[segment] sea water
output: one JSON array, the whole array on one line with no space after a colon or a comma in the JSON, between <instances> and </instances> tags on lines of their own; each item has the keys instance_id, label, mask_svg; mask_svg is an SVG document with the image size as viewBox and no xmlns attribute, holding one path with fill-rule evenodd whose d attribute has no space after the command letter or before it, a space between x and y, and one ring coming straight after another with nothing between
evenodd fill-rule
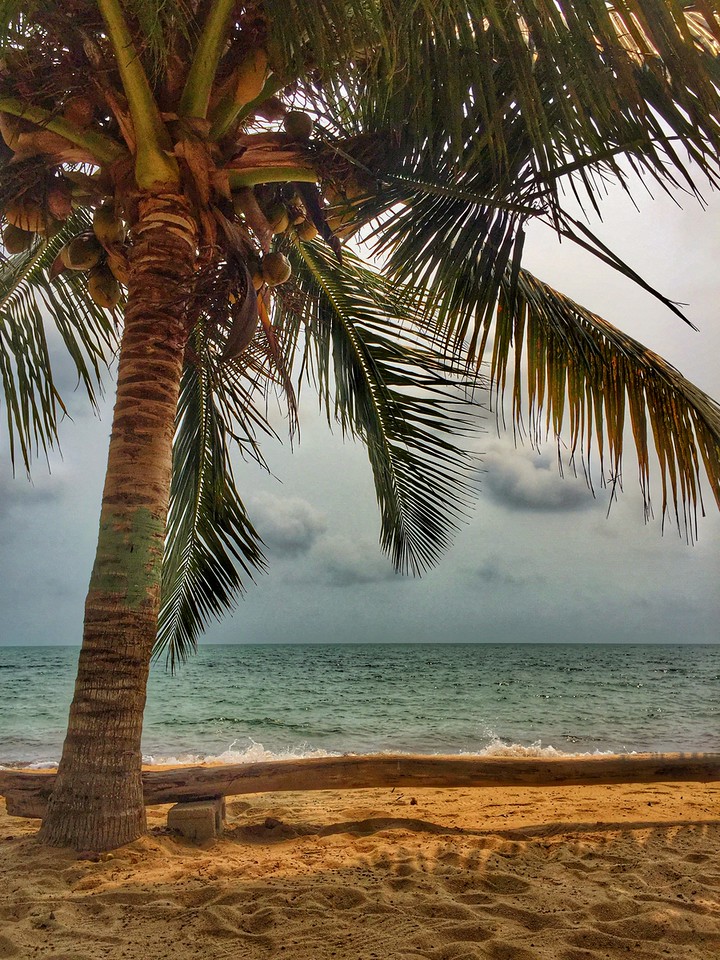
<instances>
[{"instance_id":1,"label":"sea water","mask_svg":"<svg viewBox=\"0 0 720 960\"><path fill-rule=\"evenodd\" d=\"M538 755L683 751L720 752L720 646L613 645L441 644L295 645L205 645L172 676L161 661L151 671L142 747L147 762L195 762L206 758L229 762L330 755L402 752L429 754ZM0 766L54 764L59 759L73 687L78 647L42 647L0 648Z\"/></svg>"}]
</instances>

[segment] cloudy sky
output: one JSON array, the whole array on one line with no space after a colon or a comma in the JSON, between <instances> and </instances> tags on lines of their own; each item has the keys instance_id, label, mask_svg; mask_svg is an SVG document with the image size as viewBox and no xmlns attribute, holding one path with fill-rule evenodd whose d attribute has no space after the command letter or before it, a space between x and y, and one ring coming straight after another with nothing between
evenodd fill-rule
<instances>
[{"instance_id":1,"label":"cloudy sky","mask_svg":"<svg viewBox=\"0 0 720 960\"><path fill-rule=\"evenodd\" d=\"M713 503L707 499L708 517L700 520L698 543L689 547L670 525L662 535L659 519L645 525L632 454L625 456L625 492L607 515L608 496L600 489L594 499L581 479L559 478L552 445L540 455L496 434L492 418L475 444L483 454L475 511L441 564L420 580L397 576L379 550L377 514L369 469L362 449L330 434L307 390L299 449L273 445L265 449L274 477L244 466L238 474L251 514L266 543L270 569L249 590L232 617L210 627L205 642L688 642L720 642L720 519ZM664 355L701 388L720 398L720 228L720 202L716 196L705 213L689 199L682 210L668 198L637 194L639 212L619 193L606 202L604 224L595 226L606 242L670 298L689 304L687 313L701 330L696 334L658 303L581 252L537 228L526 246L526 265L541 277ZM63 644L80 642L83 601L92 562L110 419L109 406L97 420L80 396L69 397L73 421L62 425L62 457L53 459L51 476L38 464L31 485L22 477L13 480L5 461L0 476L0 604L4 615L0 644Z\"/></svg>"}]
</instances>

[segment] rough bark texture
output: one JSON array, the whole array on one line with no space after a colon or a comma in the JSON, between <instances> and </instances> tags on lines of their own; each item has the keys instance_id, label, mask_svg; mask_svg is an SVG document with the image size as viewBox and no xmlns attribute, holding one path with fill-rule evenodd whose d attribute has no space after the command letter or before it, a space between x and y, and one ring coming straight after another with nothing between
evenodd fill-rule
<instances>
[{"instance_id":1,"label":"rough bark texture","mask_svg":"<svg viewBox=\"0 0 720 960\"><path fill-rule=\"evenodd\" d=\"M160 597L162 560L171 475L172 440L187 329L187 305L196 258L196 227L182 196L148 196L140 200L130 257L130 281L119 363L117 389L96 557L86 602L83 642L64 750L40 839L49 844L96 850L112 849L136 838L145 830L140 742L148 672L156 632Z\"/></svg>"},{"instance_id":2,"label":"rough bark texture","mask_svg":"<svg viewBox=\"0 0 720 960\"><path fill-rule=\"evenodd\" d=\"M720 782L720 754L650 754L643 755L546 758L387 756L334 757L211 767L183 767L165 770L147 770L142 776L145 805L188 802L217 797L280 791L357 789L372 787L486 787L518 785L551 786L627 783L688 782ZM43 818L54 779L53 774L0 771L0 794L5 794L8 813L15 816Z\"/></svg>"}]
</instances>

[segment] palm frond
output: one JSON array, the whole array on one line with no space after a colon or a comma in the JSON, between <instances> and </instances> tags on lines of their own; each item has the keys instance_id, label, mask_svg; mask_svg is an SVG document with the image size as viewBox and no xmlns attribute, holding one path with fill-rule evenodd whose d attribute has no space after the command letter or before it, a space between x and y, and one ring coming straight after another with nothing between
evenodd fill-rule
<instances>
[{"instance_id":1,"label":"palm frond","mask_svg":"<svg viewBox=\"0 0 720 960\"><path fill-rule=\"evenodd\" d=\"M162 77L166 70L170 59L180 41L191 41L196 30L192 6L189 0L124 0L124 6L140 51L151 79L155 81Z\"/></svg>"},{"instance_id":2,"label":"palm frond","mask_svg":"<svg viewBox=\"0 0 720 960\"><path fill-rule=\"evenodd\" d=\"M4 50L12 41L14 33L13 26L19 26L23 19L23 14L32 13L32 10L28 11L28 3L24 0L0 0L0 50Z\"/></svg>"},{"instance_id":3,"label":"palm frond","mask_svg":"<svg viewBox=\"0 0 720 960\"><path fill-rule=\"evenodd\" d=\"M486 319L484 336L475 354L479 364L490 350L490 375L497 394L503 393L510 368L513 375L512 410L514 423L536 443L548 435L559 437L567 431L570 456L580 455L589 478L594 447L598 451L601 474L608 470L613 485L620 483L626 427L628 420L637 454L640 485L648 514L651 510L651 450L653 446L661 478L663 518L671 510L680 529L693 539L698 506L702 511L702 476L703 472L720 507L720 406L663 359L626 334L523 270L514 281L504 277L496 315Z\"/></svg>"},{"instance_id":4,"label":"palm frond","mask_svg":"<svg viewBox=\"0 0 720 960\"><path fill-rule=\"evenodd\" d=\"M283 0L264 0L263 9L269 32L269 47L272 65L277 73L290 79L301 77L315 78L319 76L348 81L356 71L357 61L378 60L381 50L391 50L395 44L395 27L391 15L391 5L385 0Z\"/></svg>"},{"instance_id":5,"label":"palm frond","mask_svg":"<svg viewBox=\"0 0 720 960\"><path fill-rule=\"evenodd\" d=\"M373 243L375 252L385 259L384 272L398 282L417 290L428 316L433 316L448 345L456 354L473 353L486 319L493 316L502 284L519 269L524 245L524 224L531 218L532 190L531 177L524 178L518 170L515 204L485 198L482 182L468 178L460 189L438 183L425 184L398 180L389 190L393 207L366 232L368 242ZM542 218L562 236L580 246L617 272L633 281L687 323L685 316L675 303L641 277L629 264L610 249L582 223L559 206ZM368 204L374 215L378 203L376 199ZM522 195L527 182L527 196Z\"/></svg>"},{"instance_id":6,"label":"palm frond","mask_svg":"<svg viewBox=\"0 0 720 960\"><path fill-rule=\"evenodd\" d=\"M555 89L542 89L537 105L551 134L540 155L507 64L496 65L499 104L498 131L479 115L479 102L467 102L463 120L464 140L461 152L450 150L447 129L439 124L436 139L415 140L404 126L395 141L379 131L340 137L325 131L326 165L332 182L346 188L347 198L329 210L344 231L364 229L364 236L384 260L386 273L400 283L433 291L425 307L440 314L449 340L458 345L477 335L476 326L487 312L492 313L505 270L511 262L519 263L525 222L537 216L657 297L665 306L682 316L677 306L643 279L565 211L559 188L566 187L580 200L584 189L594 207L606 181L618 178L629 190L628 171L648 171L668 187L688 172L662 130L662 122L649 106L646 130L627 130L614 139L594 134L581 143L565 129ZM677 119L677 128L688 141L682 110ZM709 153L705 170L710 174L718 155ZM340 102L336 119L339 126L347 106ZM631 155L631 166L620 165L622 155ZM498 153L498 137L502 136L502 158Z\"/></svg>"},{"instance_id":7,"label":"palm frond","mask_svg":"<svg viewBox=\"0 0 720 960\"><path fill-rule=\"evenodd\" d=\"M305 327L306 357L329 420L338 422L343 430L361 439L367 447L381 513L381 543L399 571L419 573L431 566L448 546L473 497L474 457L457 442L476 429L477 407L469 400L468 385L457 379L426 331L410 322L416 314L404 292L381 278L347 250L340 268L331 252L317 241L290 249L296 280L295 293L281 298L282 324L302 323Z\"/></svg>"},{"instance_id":8,"label":"palm frond","mask_svg":"<svg viewBox=\"0 0 720 960\"><path fill-rule=\"evenodd\" d=\"M211 617L219 618L244 591L246 582L265 567L260 539L247 515L235 483L229 447L231 425L216 390L204 332L198 328L193 339L197 358L185 365L179 398L173 454L171 495L163 570L162 599L155 656L165 654L171 668L195 651L198 637ZM241 429L248 443L254 444L254 429L248 411L252 411L252 387L231 391L235 409L244 411L244 419L231 436L239 443Z\"/></svg>"},{"instance_id":9,"label":"palm frond","mask_svg":"<svg viewBox=\"0 0 720 960\"><path fill-rule=\"evenodd\" d=\"M33 457L40 452L46 453L56 441L58 417L64 408L53 381L52 364L47 344L46 325L49 317L58 331L91 403L95 404L102 373L116 344L116 330L111 318L94 304L87 292L84 277L75 273L65 273L51 283L46 274L64 241L90 227L87 212L78 211L63 226L59 233L48 241L38 239L28 251L0 260L0 374L2 378L11 457L13 463L18 459L28 471Z\"/></svg>"},{"instance_id":10,"label":"palm frond","mask_svg":"<svg viewBox=\"0 0 720 960\"><path fill-rule=\"evenodd\" d=\"M351 78L301 84L298 93L313 109L330 150L355 163L361 178L369 185L367 201L356 203L356 220L366 223L411 198L415 208L424 183L426 194L451 189L475 194L478 202L556 221L561 213L560 185L565 180L571 192L595 207L602 181L610 176L631 190L630 173L653 178L667 190L679 185L695 193L704 176L717 185L720 175L720 64L715 15L705 4L674 6L660 0L615 9L598 0L559 7L553 1L517 0L512 9L491 0L470 0L461 4L450 1L432 4L401 3L392 6L391 43L377 60L357 60ZM394 235L408 235L407 224L398 225Z\"/></svg>"},{"instance_id":11,"label":"palm frond","mask_svg":"<svg viewBox=\"0 0 720 960\"><path fill-rule=\"evenodd\" d=\"M245 510L234 477L232 456L235 452L267 469L258 436L277 437L264 412L269 391L274 387L285 399L291 436L296 427L297 410L289 373L296 346L294 334L260 324L248 348L230 360L226 359L222 332L229 324L227 282L232 267L226 264L204 277L200 286L202 311L189 342L180 393L173 450L173 468L163 573L162 601L155 656L165 655L171 668L194 652L198 638L211 618L218 619L235 604L257 572L265 571L262 543Z\"/></svg>"}]
</instances>

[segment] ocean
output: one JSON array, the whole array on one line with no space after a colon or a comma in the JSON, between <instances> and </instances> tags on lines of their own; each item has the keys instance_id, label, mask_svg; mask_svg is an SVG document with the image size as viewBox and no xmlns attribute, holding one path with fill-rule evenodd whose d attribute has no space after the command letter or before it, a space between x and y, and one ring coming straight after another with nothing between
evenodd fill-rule
<instances>
[{"instance_id":1,"label":"ocean","mask_svg":"<svg viewBox=\"0 0 720 960\"><path fill-rule=\"evenodd\" d=\"M683 751L720 752L720 645L438 644L297 645L202 645L198 653L172 676L161 661L153 665L142 742L146 762L250 761L332 755L398 752L429 754L542 755ZM51 765L59 760L74 680L78 647L5 647L0 650L0 766Z\"/></svg>"}]
</instances>

